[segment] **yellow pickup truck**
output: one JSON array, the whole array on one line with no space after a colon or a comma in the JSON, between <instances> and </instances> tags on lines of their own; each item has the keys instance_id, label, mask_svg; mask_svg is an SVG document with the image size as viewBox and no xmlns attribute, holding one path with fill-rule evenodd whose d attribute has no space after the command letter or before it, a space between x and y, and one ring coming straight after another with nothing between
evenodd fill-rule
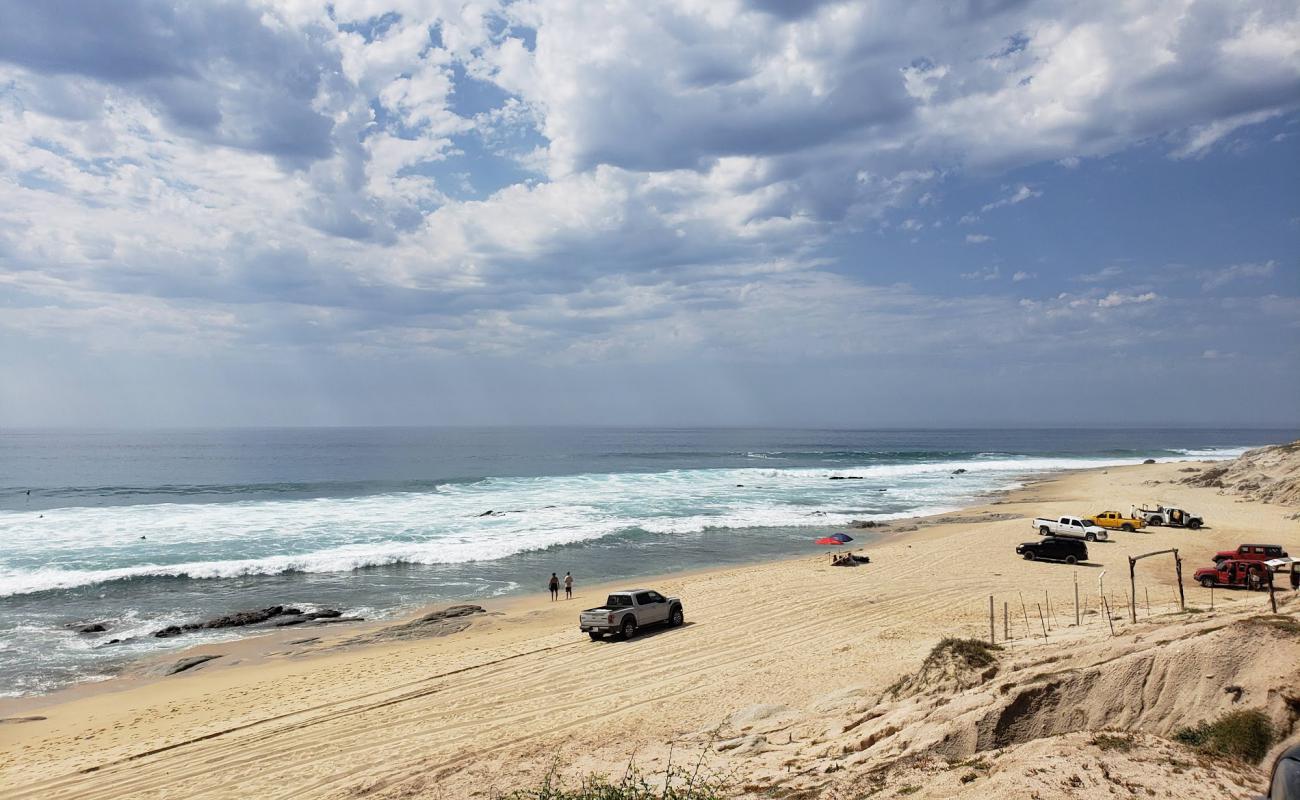
<instances>
[{"instance_id":1,"label":"yellow pickup truck","mask_svg":"<svg viewBox=\"0 0 1300 800\"><path fill-rule=\"evenodd\" d=\"M1146 523L1140 518L1123 516L1121 512L1115 511L1104 511L1088 518L1094 525L1110 529L1116 529L1129 532L1146 527Z\"/></svg>"}]
</instances>

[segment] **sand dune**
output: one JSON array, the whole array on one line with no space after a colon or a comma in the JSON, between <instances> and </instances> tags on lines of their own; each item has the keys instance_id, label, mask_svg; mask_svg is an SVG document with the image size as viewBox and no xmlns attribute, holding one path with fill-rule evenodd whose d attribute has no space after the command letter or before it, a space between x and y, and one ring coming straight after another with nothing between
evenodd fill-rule
<instances>
[{"instance_id":1,"label":"sand dune","mask_svg":"<svg viewBox=\"0 0 1300 800\"><path fill-rule=\"evenodd\" d=\"M1148 778L1150 757L1189 762L1179 780L1224 788L1213 796L1246 796L1260 778L1252 768L1200 763L1160 736L1193 716L1246 703L1272 709L1265 684L1294 678L1297 660L1242 660L1241 673L1229 673L1193 645L1230 637L1210 629L1262 613L1265 595L1217 590L1190 585L1190 570L1239 541L1274 540L1300 552L1300 531L1286 509L1183 484L1185 463L1072 473L1037 482L981 507L926 521L868 544L871 565L835 569L822 552L788 561L638 581L684 597L688 625L627 641L590 642L573 626L577 609L599 602L606 587L583 587L574 602L552 604L539 597L491 605L458 633L438 638L339 647L354 631L293 646L288 637L209 650L224 656L177 676L120 681L0 708L0 717L40 716L45 718L0 727L0 773L11 797L486 797L533 781L558 757L572 770L619 770L633 755L648 770L706 747L719 765L739 768L752 792L796 792L784 796L856 796L872 785L919 786L916 796L1109 797L1114 780L1074 787L1100 775L1098 762L1119 782ZM1204 514L1208 527L1196 532L1159 528L1091 546L1092 563L1075 568L1020 560L1013 544L1035 538L1026 519L1039 514L1094 512L1154 499ZM994 595L997 639L1011 629L994 677L938 676L880 701L888 687L915 674L934 644L944 636L987 638L989 596ZM1170 560L1148 558L1137 567L1139 623L1127 623L1127 555L1176 546L1183 553L1188 601L1205 613L1161 616L1177 607ZM1054 683L1057 713L1025 716L1011 737L997 721L1009 703L1037 704L1029 687ZM1128 752L1101 752L1086 731L1116 725L1142 731ZM1258 647L1292 654L1293 644L1260 638ZM1081 625L1072 628L1075 579L1081 589ZM1228 679L1245 687L1239 704L1222 690ZM1099 612L1103 588L1118 636ZM989 768L947 766L982 757Z\"/></svg>"}]
</instances>

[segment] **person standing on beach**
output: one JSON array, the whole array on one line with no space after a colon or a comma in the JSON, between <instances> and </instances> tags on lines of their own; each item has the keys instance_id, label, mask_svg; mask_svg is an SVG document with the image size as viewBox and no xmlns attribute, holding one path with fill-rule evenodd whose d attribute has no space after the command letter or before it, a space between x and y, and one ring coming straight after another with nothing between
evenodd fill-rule
<instances>
[{"instance_id":1,"label":"person standing on beach","mask_svg":"<svg viewBox=\"0 0 1300 800\"><path fill-rule=\"evenodd\" d=\"M556 573L553 572L549 580L548 586L551 596L551 600L554 601L558 600L559 580Z\"/></svg>"},{"instance_id":2,"label":"person standing on beach","mask_svg":"<svg viewBox=\"0 0 1300 800\"><path fill-rule=\"evenodd\" d=\"M570 572L566 572L566 575L564 579L564 585L566 597L566 600L572 599L573 579Z\"/></svg>"}]
</instances>

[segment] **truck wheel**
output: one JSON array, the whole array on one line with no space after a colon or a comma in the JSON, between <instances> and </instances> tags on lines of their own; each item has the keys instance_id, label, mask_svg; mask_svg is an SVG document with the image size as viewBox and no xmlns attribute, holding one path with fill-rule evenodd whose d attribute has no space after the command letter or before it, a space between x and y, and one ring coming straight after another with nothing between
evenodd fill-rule
<instances>
[{"instance_id":1,"label":"truck wheel","mask_svg":"<svg viewBox=\"0 0 1300 800\"><path fill-rule=\"evenodd\" d=\"M1187 528L1194 530L1198 530L1201 526L1201 522L1198 520L1193 520L1187 523Z\"/></svg>"},{"instance_id":2,"label":"truck wheel","mask_svg":"<svg viewBox=\"0 0 1300 800\"><path fill-rule=\"evenodd\" d=\"M637 626L635 621L632 617L628 617L623 620L620 629L621 636L625 640L630 640L635 634Z\"/></svg>"},{"instance_id":3,"label":"truck wheel","mask_svg":"<svg viewBox=\"0 0 1300 800\"><path fill-rule=\"evenodd\" d=\"M1069 565L1075 565L1077 562L1077 558L1073 555L1068 555L1065 559L1065 563Z\"/></svg>"},{"instance_id":4,"label":"truck wheel","mask_svg":"<svg viewBox=\"0 0 1300 800\"><path fill-rule=\"evenodd\" d=\"M1031 561L1035 560L1035 553L1032 551L1026 551L1023 555L1024 559Z\"/></svg>"},{"instance_id":5,"label":"truck wheel","mask_svg":"<svg viewBox=\"0 0 1300 800\"><path fill-rule=\"evenodd\" d=\"M1096 541L1096 535L1092 533L1088 533L1084 536L1087 541L1094 542Z\"/></svg>"},{"instance_id":6,"label":"truck wheel","mask_svg":"<svg viewBox=\"0 0 1300 800\"><path fill-rule=\"evenodd\" d=\"M1131 524L1125 523L1121 526L1121 530L1128 532L1133 532L1134 528Z\"/></svg>"},{"instance_id":7,"label":"truck wheel","mask_svg":"<svg viewBox=\"0 0 1300 800\"><path fill-rule=\"evenodd\" d=\"M674 606L671 612L669 622L670 626L675 627L681 626L684 622L684 616L682 608L678 606Z\"/></svg>"},{"instance_id":8,"label":"truck wheel","mask_svg":"<svg viewBox=\"0 0 1300 800\"><path fill-rule=\"evenodd\" d=\"M1051 532L1048 526L1040 526L1039 531L1040 535L1045 536L1050 535Z\"/></svg>"},{"instance_id":9,"label":"truck wheel","mask_svg":"<svg viewBox=\"0 0 1300 800\"><path fill-rule=\"evenodd\" d=\"M1148 520L1148 524L1154 527L1160 527L1163 523L1161 519L1157 517L1153 517Z\"/></svg>"},{"instance_id":10,"label":"truck wheel","mask_svg":"<svg viewBox=\"0 0 1300 800\"><path fill-rule=\"evenodd\" d=\"M1213 588L1215 582L1213 578L1207 576L1200 579L1201 585L1205 588Z\"/></svg>"},{"instance_id":11,"label":"truck wheel","mask_svg":"<svg viewBox=\"0 0 1300 800\"><path fill-rule=\"evenodd\" d=\"M592 641L600 641L603 637L602 633L595 631L589 631L589 635Z\"/></svg>"}]
</instances>

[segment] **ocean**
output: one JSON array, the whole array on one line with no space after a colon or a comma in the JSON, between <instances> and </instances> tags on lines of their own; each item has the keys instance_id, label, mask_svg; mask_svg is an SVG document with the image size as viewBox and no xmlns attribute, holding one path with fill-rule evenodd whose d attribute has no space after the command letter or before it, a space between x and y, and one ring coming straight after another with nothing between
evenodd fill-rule
<instances>
[{"instance_id":1,"label":"ocean","mask_svg":"<svg viewBox=\"0 0 1300 800\"><path fill-rule=\"evenodd\" d=\"M0 697L42 693L76 681L104 679L142 656L247 634L228 629L155 640L148 632L241 609L281 604L338 610L373 619L440 602L544 591L549 573L572 571L579 585L816 552L811 540L858 520L884 520L956 509L994 491L1016 487L1026 476L1063 469L1189 458L1229 458L1251 447L1300 438L1294 430L1139 429L1127 430L855 430L539 428L443 429L355 428L134 431L0 431ZM105 623L103 634L76 634L70 623ZM854 529L858 543L870 546L871 532ZM1119 507L1154 498L1114 498Z\"/></svg>"}]
</instances>

